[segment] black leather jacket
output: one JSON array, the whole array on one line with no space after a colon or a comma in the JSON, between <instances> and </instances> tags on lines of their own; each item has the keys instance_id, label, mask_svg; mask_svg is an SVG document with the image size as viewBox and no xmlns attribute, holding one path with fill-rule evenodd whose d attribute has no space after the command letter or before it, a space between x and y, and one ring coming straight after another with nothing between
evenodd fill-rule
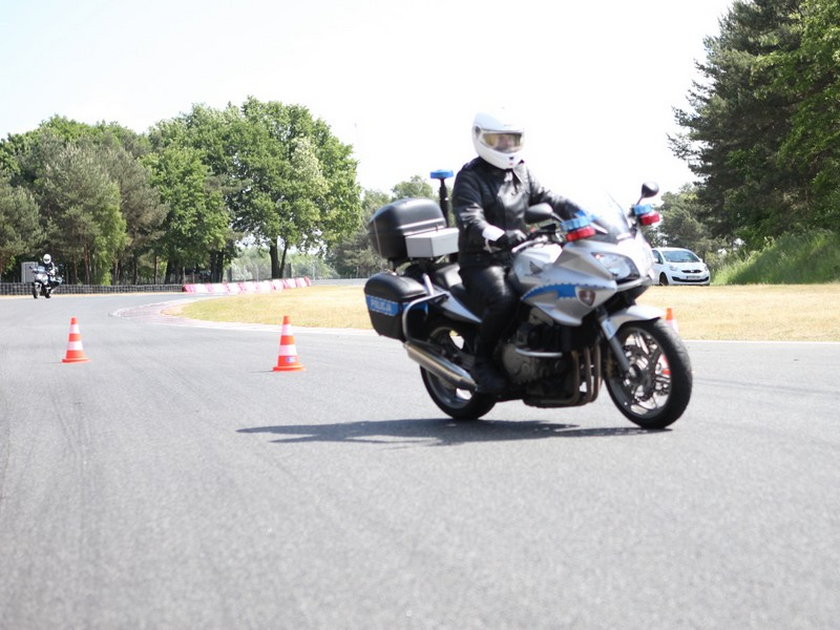
<instances>
[{"instance_id":1,"label":"black leather jacket","mask_svg":"<svg viewBox=\"0 0 840 630\"><path fill-rule=\"evenodd\" d=\"M511 170L501 170L478 157L462 167L456 177L452 193L452 203L459 230L459 263L472 263L490 262L497 258L488 251L486 239L483 233L489 224L497 227L504 231L516 229L526 231L524 219L525 210L530 206L545 202L549 203L558 215L565 219L573 217L578 207L567 199L544 188L535 178L523 161Z\"/></svg>"}]
</instances>

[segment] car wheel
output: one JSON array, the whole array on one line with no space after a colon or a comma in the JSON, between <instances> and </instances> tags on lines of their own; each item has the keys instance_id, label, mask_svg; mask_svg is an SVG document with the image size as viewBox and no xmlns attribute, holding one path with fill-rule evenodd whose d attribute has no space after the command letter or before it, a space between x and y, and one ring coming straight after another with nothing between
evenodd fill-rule
<instances>
[{"instance_id":1,"label":"car wheel","mask_svg":"<svg viewBox=\"0 0 840 630\"><path fill-rule=\"evenodd\" d=\"M661 273L659 279L659 284L662 286L666 286L670 284L667 276L665 273Z\"/></svg>"}]
</instances>

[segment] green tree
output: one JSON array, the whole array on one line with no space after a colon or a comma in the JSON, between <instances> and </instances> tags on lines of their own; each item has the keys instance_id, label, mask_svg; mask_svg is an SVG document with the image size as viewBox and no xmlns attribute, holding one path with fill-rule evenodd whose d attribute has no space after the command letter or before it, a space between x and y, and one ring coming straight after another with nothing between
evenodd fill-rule
<instances>
[{"instance_id":1,"label":"green tree","mask_svg":"<svg viewBox=\"0 0 840 630\"><path fill-rule=\"evenodd\" d=\"M298 252L291 252L288 257L288 269L290 277L308 277L311 279L334 278L339 277L337 273L322 256L315 254L310 254Z\"/></svg>"},{"instance_id":2,"label":"green tree","mask_svg":"<svg viewBox=\"0 0 840 630\"><path fill-rule=\"evenodd\" d=\"M388 263L375 252L371 246L366 223L365 224L357 227L354 233L332 247L328 254L327 259L333 268L343 277L366 277L389 268ZM410 179L397 183L391 190L390 195L381 191L368 189L363 192L362 201L362 214L369 219L377 209L393 201L407 197L432 199L437 202L438 197L433 187L419 175L414 175Z\"/></svg>"},{"instance_id":3,"label":"green tree","mask_svg":"<svg viewBox=\"0 0 840 630\"><path fill-rule=\"evenodd\" d=\"M438 197L436 192L431 185L419 175L414 175L409 180L398 183L392 189L392 199L394 200L406 197L421 198L426 198L437 201Z\"/></svg>"},{"instance_id":4,"label":"green tree","mask_svg":"<svg viewBox=\"0 0 840 630\"><path fill-rule=\"evenodd\" d=\"M148 152L148 143L129 130L112 127L107 129L96 145L104 168L117 185L120 192L120 208L126 223L126 240L117 262L117 275L123 280L131 279L134 284L139 281L142 261L149 256L156 238L160 235L163 222L166 216L166 208L161 201L159 191L151 184L151 174L140 159ZM147 259L146 268L151 268Z\"/></svg>"},{"instance_id":5,"label":"green tree","mask_svg":"<svg viewBox=\"0 0 840 630\"><path fill-rule=\"evenodd\" d=\"M355 163L350 157L350 149L336 140L324 123L313 119L306 107L270 102L264 103L250 97L241 107L242 119L238 138L246 140L238 146L236 180L244 184L230 197L238 228L253 234L268 247L272 268L272 277L280 277L290 247L305 251L333 242L358 224L360 209L355 181ZM281 255L277 249L280 242L283 248Z\"/></svg>"},{"instance_id":6,"label":"green tree","mask_svg":"<svg viewBox=\"0 0 840 630\"><path fill-rule=\"evenodd\" d=\"M715 259L718 251L734 245L721 237L714 237L700 218L706 213L698 196L697 186L687 185L682 187L678 193L665 192L662 196L662 205L658 208L663 218L661 226L652 235L654 244L658 246L666 246L681 247L693 250L703 258L709 260Z\"/></svg>"},{"instance_id":7,"label":"green tree","mask_svg":"<svg viewBox=\"0 0 840 630\"><path fill-rule=\"evenodd\" d=\"M802 183L802 195L795 205L798 223L836 230L840 227L840 71L840 4L835 0L804 0L801 4L801 40L798 47L789 53L777 52L775 62L779 70L774 89L784 94L793 104L790 113L790 128L782 143L779 154L779 163L792 171Z\"/></svg>"},{"instance_id":8,"label":"green tree","mask_svg":"<svg viewBox=\"0 0 840 630\"><path fill-rule=\"evenodd\" d=\"M31 132L27 134L10 134L4 139L0 139L0 175L7 177L13 185L22 185L21 174L22 169L21 164L21 156L28 152L28 145L32 140L34 134Z\"/></svg>"},{"instance_id":9,"label":"green tree","mask_svg":"<svg viewBox=\"0 0 840 630\"><path fill-rule=\"evenodd\" d=\"M324 249L358 227L361 212L354 160L350 147L339 142L323 121L314 119L305 107L274 102L263 102L251 97L239 108L230 106L220 111L197 105L189 114L162 124L153 133L153 143L158 147L171 145L190 146L200 151L203 159L220 181L226 204L231 211L233 228L239 233L253 236L259 244L268 247L273 277L280 277L290 247L302 251Z\"/></svg>"},{"instance_id":10,"label":"green tree","mask_svg":"<svg viewBox=\"0 0 840 630\"><path fill-rule=\"evenodd\" d=\"M387 262L382 259L371 247L366 221L358 226L353 234L332 246L327 253L327 260L332 267L342 277L350 277L355 278L366 277L388 268ZM392 196L380 191L368 189L363 192L361 205L363 210L364 216L371 217L377 209L387 204L392 200Z\"/></svg>"},{"instance_id":11,"label":"green tree","mask_svg":"<svg viewBox=\"0 0 840 630\"><path fill-rule=\"evenodd\" d=\"M150 153L144 160L152 172L151 178L168 210L161 235L156 242L156 248L167 260L166 282L183 281L185 269L204 268L210 264L210 253L224 248L229 236L229 215L224 205L221 192L211 184L209 169L203 161L201 151L188 147L171 146L158 153Z\"/></svg>"},{"instance_id":12,"label":"green tree","mask_svg":"<svg viewBox=\"0 0 840 630\"><path fill-rule=\"evenodd\" d=\"M207 191L211 190L220 195L228 212L229 225L226 238L220 246L201 258L207 262L202 263L210 268L212 281L221 281L224 269L237 255L236 240L241 236L234 228L235 215L233 201L237 192L248 185L237 179L241 126L239 109L231 105L221 111L202 105L194 105L190 112L173 119L162 121L149 131L149 139L154 151L159 154L171 148L190 149L205 167L205 186ZM170 251L170 256L177 266L179 257Z\"/></svg>"},{"instance_id":13,"label":"green tree","mask_svg":"<svg viewBox=\"0 0 840 630\"><path fill-rule=\"evenodd\" d=\"M114 269L119 276L125 259L131 266L136 281L138 261L143 254L148 252L153 235L163 219L164 211L156 192L150 183L148 173L137 159L150 149L148 140L137 134L114 123L91 126L56 116L29 132L10 136L0 143L0 166L8 175L12 183L23 187L32 192L48 220L49 236L56 246L61 246L63 227L60 223L63 215L49 205L57 200L44 195L48 189L56 193L55 187L50 188L46 185L57 177L59 167L73 151L96 165L95 171L104 173L119 190L119 209L123 216L125 234L112 243L109 238L101 242L107 251L99 252L88 252L86 261L73 259L75 249L71 247L68 251L57 251L74 270L85 269L82 273L89 279L94 275L110 280L111 274L105 272L105 267ZM68 180L63 185L69 190L75 184ZM100 272L93 273L93 260Z\"/></svg>"},{"instance_id":14,"label":"green tree","mask_svg":"<svg viewBox=\"0 0 840 630\"><path fill-rule=\"evenodd\" d=\"M703 80L696 82L689 96L690 111L676 111L677 122L688 131L672 141L677 156L684 157L703 183L697 192L707 214L703 218L717 236L738 234L753 245L759 245L767 237L778 234L788 228L792 200L801 198L801 180L779 160L781 148L791 129L790 116L795 107L796 95L777 88L780 69L779 58L788 56L798 49L801 40L800 9L801 0L736 0L721 24L721 34L706 39L706 62L697 65Z\"/></svg>"},{"instance_id":15,"label":"green tree","mask_svg":"<svg viewBox=\"0 0 840 630\"><path fill-rule=\"evenodd\" d=\"M59 149L43 163L43 173L36 182L36 190L42 211L48 220L49 245L54 253L69 259L73 270L72 277L82 278L85 283L109 283L113 264L126 241L125 220L120 211L119 188L103 167L99 158L89 145L67 145Z\"/></svg>"},{"instance_id":16,"label":"green tree","mask_svg":"<svg viewBox=\"0 0 840 630\"><path fill-rule=\"evenodd\" d=\"M356 168L357 164L352 152L352 146L340 142L324 121L317 119L313 121L312 133L313 143L327 187L326 196L319 201L322 214L319 236L325 250L341 240L356 229L365 215L360 202L361 190L356 181Z\"/></svg>"},{"instance_id":17,"label":"green tree","mask_svg":"<svg viewBox=\"0 0 840 630\"><path fill-rule=\"evenodd\" d=\"M16 257L27 252L32 252L36 250L43 238L43 231L40 225L37 205L31 194L23 188L12 186L7 176L0 176L0 275L7 271L14 263Z\"/></svg>"},{"instance_id":18,"label":"green tree","mask_svg":"<svg viewBox=\"0 0 840 630\"><path fill-rule=\"evenodd\" d=\"M250 280L260 281L270 278L270 262L266 248L250 245L241 248L236 256L231 260L230 269L230 273L231 279L235 281Z\"/></svg>"}]
</instances>

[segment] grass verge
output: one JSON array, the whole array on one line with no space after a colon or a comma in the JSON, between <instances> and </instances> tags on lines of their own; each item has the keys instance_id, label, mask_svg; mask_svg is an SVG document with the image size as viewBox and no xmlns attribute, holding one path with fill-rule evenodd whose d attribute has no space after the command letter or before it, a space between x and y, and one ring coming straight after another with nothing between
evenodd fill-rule
<instances>
[{"instance_id":1,"label":"grass verge","mask_svg":"<svg viewBox=\"0 0 840 630\"><path fill-rule=\"evenodd\" d=\"M816 285L738 285L703 287L684 286L652 287L638 299L640 303L664 309L672 307L682 337L687 339L801 341L840 341L840 283ZM214 321L258 323L280 325L284 315L288 315L293 326L340 328L371 328L362 286L315 286L283 291L275 294L236 296L197 301L167 312L189 318Z\"/></svg>"},{"instance_id":2,"label":"grass verge","mask_svg":"<svg viewBox=\"0 0 840 630\"><path fill-rule=\"evenodd\" d=\"M840 233L823 230L814 230L804 233L792 233L786 234L768 243L762 250L751 253L747 258L723 267L712 274L713 283L717 285L738 285L754 283L779 284L802 284L832 282L840 278Z\"/></svg>"}]
</instances>

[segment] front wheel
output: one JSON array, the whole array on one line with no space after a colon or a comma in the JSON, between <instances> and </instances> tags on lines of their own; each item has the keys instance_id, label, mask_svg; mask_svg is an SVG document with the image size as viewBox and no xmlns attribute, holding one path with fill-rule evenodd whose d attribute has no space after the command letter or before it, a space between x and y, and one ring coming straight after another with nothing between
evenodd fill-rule
<instances>
[{"instance_id":1,"label":"front wheel","mask_svg":"<svg viewBox=\"0 0 840 630\"><path fill-rule=\"evenodd\" d=\"M604 379L611 398L622 413L635 424L646 429L662 429L673 423L682 415L690 399L693 379L688 353L680 338L671 327L661 320L627 323L618 330L617 338L630 364L630 370L624 374L610 351L606 353Z\"/></svg>"},{"instance_id":2,"label":"front wheel","mask_svg":"<svg viewBox=\"0 0 840 630\"><path fill-rule=\"evenodd\" d=\"M421 367L421 377L428 393L437 406L448 415L457 420L475 420L489 412L495 405L496 399L491 396L459 388ZM443 356L460 366L466 367L469 357L473 354L475 333L469 326L441 318L430 323L427 327L427 340L440 349Z\"/></svg>"},{"instance_id":3,"label":"front wheel","mask_svg":"<svg viewBox=\"0 0 840 630\"><path fill-rule=\"evenodd\" d=\"M32 295L34 299L38 299L39 288L38 290L37 284L33 283L32 286Z\"/></svg>"}]
</instances>

